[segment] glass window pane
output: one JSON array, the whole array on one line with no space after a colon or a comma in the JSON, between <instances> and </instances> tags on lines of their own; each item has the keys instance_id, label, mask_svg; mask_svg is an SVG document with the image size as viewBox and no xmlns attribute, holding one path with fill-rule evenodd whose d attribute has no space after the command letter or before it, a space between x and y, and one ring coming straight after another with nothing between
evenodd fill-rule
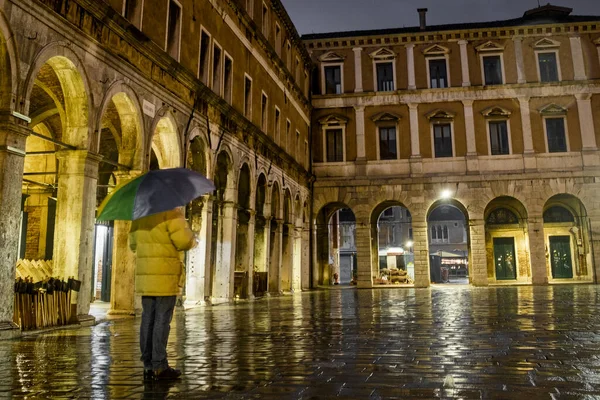
<instances>
[{"instance_id":1,"label":"glass window pane","mask_svg":"<svg viewBox=\"0 0 600 400\"><path fill-rule=\"evenodd\" d=\"M324 68L325 74L325 90L326 94L341 94L341 66L327 66Z\"/></svg>"},{"instance_id":2,"label":"glass window pane","mask_svg":"<svg viewBox=\"0 0 600 400\"><path fill-rule=\"evenodd\" d=\"M510 154L509 148L508 135L507 125L507 121L489 121L490 139L490 146L491 154L493 155Z\"/></svg>"},{"instance_id":3,"label":"glass window pane","mask_svg":"<svg viewBox=\"0 0 600 400\"><path fill-rule=\"evenodd\" d=\"M434 154L436 158L443 157L452 157L452 142L450 124L439 124L434 126Z\"/></svg>"},{"instance_id":4,"label":"glass window pane","mask_svg":"<svg viewBox=\"0 0 600 400\"><path fill-rule=\"evenodd\" d=\"M546 124L548 147L549 152L567 152L565 131L564 118L546 118Z\"/></svg>"},{"instance_id":5,"label":"glass window pane","mask_svg":"<svg viewBox=\"0 0 600 400\"><path fill-rule=\"evenodd\" d=\"M538 53L538 58L540 73L540 82L553 82L558 81L558 74L556 54L557 53L551 52L549 53Z\"/></svg>"},{"instance_id":6,"label":"glass window pane","mask_svg":"<svg viewBox=\"0 0 600 400\"><path fill-rule=\"evenodd\" d=\"M485 85L495 85L503 83L502 79L501 60L499 55L494 56L487 56L483 57L484 73L484 79Z\"/></svg>"},{"instance_id":7,"label":"glass window pane","mask_svg":"<svg viewBox=\"0 0 600 400\"><path fill-rule=\"evenodd\" d=\"M447 82L447 74L446 59L439 59L437 60L429 60L430 84L431 88L443 88L448 87Z\"/></svg>"},{"instance_id":8,"label":"glass window pane","mask_svg":"<svg viewBox=\"0 0 600 400\"><path fill-rule=\"evenodd\" d=\"M376 63L378 91L394 91L393 72L393 66L391 62L387 63Z\"/></svg>"}]
</instances>

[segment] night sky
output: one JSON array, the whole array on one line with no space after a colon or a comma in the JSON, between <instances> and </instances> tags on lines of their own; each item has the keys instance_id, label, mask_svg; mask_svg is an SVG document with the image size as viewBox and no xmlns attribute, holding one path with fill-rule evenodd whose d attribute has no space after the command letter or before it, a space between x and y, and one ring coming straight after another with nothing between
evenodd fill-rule
<instances>
[{"instance_id":1,"label":"night sky","mask_svg":"<svg viewBox=\"0 0 600 400\"><path fill-rule=\"evenodd\" d=\"M537 7L538 0L281 0L300 34L332 32L354 30L410 27L419 25L418 8L428 8L427 19L428 25L501 20L521 17L526 10ZM600 0L555 0L551 4L573 8L572 15L600 15ZM547 4L548 0L540 0L541 5Z\"/></svg>"}]
</instances>

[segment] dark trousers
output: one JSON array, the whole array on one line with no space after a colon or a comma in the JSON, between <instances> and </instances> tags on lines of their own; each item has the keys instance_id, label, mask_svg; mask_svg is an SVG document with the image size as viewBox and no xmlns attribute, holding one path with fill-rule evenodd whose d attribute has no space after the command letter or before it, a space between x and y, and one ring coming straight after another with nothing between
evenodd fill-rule
<instances>
[{"instance_id":1,"label":"dark trousers","mask_svg":"<svg viewBox=\"0 0 600 400\"><path fill-rule=\"evenodd\" d=\"M143 309L141 326L140 327L140 346L142 355L141 360L143 361L145 369L167 369L168 365L166 349L174 307L176 303L176 296L142 296L142 305Z\"/></svg>"}]
</instances>

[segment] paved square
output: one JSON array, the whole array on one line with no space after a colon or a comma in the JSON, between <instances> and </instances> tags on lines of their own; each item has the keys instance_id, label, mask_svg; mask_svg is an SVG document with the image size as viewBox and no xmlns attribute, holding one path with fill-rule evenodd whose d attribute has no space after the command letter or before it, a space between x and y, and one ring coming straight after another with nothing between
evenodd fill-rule
<instances>
[{"instance_id":1,"label":"paved square","mask_svg":"<svg viewBox=\"0 0 600 400\"><path fill-rule=\"evenodd\" d=\"M297 399L480 398L523 399L546 398L600 398L600 287L589 285L570 286L474 288L463 286L441 286L425 289L325 290L179 312L173 322L168 350L171 364L183 370L183 379L178 382L143 385L138 346L139 319L104 322L94 327L59 331L0 343L0 397L63 398L118 398Z\"/></svg>"}]
</instances>

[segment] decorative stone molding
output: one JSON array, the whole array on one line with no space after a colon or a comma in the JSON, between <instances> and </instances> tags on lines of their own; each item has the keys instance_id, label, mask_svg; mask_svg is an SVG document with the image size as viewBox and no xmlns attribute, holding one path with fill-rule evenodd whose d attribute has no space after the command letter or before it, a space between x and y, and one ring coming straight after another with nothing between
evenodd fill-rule
<instances>
[{"instance_id":1,"label":"decorative stone molding","mask_svg":"<svg viewBox=\"0 0 600 400\"><path fill-rule=\"evenodd\" d=\"M424 50L423 51L422 53L426 56L436 56L448 54L450 53L450 49L446 47L441 45L436 44L431 46L430 46Z\"/></svg>"},{"instance_id":2,"label":"decorative stone molding","mask_svg":"<svg viewBox=\"0 0 600 400\"><path fill-rule=\"evenodd\" d=\"M319 119L318 118L318 122L322 125L345 125L348 123L349 119L339 114L331 114L326 116Z\"/></svg>"},{"instance_id":3,"label":"decorative stone molding","mask_svg":"<svg viewBox=\"0 0 600 400\"><path fill-rule=\"evenodd\" d=\"M552 49L560 47L560 42L553 40L549 38L544 38L540 40L539 40L534 43L532 47L535 49Z\"/></svg>"},{"instance_id":4,"label":"decorative stone molding","mask_svg":"<svg viewBox=\"0 0 600 400\"><path fill-rule=\"evenodd\" d=\"M372 121L377 123L378 122L384 122L397 121L401 119L401 116L398 115L393 113L385 112L374 114L371 118Z\"/></svg>"},{"instance_id":5,"label":"decorative stone molding","mask_svg":"<svg viewBox=\"0 0 600 400\"><path fill-rule=\"evenodd\" d=\"M567 113L567 109L559 105L552 103L551 103L539 109L539 113L542 115L564 115Z\"/></svg>"},{"instance_id":6,"label":"decorative stone molding","mask_svg":"<svg viewBox=\"0 0 600 400\"><path fill-rule=\"evenodd\" d=\"M387 48L381 48L374 51L369 54L370 57L376 60L392 60L396 57L396 53L391 50Z\"/></svg>"},{"instance_id":7,"label":"decorative stone molding","mask_svg":"<svg viewBox=\"0 0 600 400\"><path fill-rule=\"evenodd\" d=\"M345 56L340 55L332 51L325 53L318 57L319 62L342 62L345 60Z\"/></svg>"},{"instance_id":8,"label":"decorative stone molding","mask_svg":"<svg viewBox=\"0 0 600 400\"><path fill-rule=\"evenodd\" d=\"M425 115L427 119L431 121L438 120L438 121L442 120L446 120L450 121L453 120L456 114L452 112L441 109L437 109L425 114Z\"/></svg>"},{"instance_id":9,"label":"decorative stone molding","mask_svg":"<svg viewBox=\"0 0 600 400\"><path fill-rule=\"evenodd\" d=\"M488 41L475 47L476 51L479 52L500 52L504 51L504 46L492 41Z\"/></svg>"},{"instance_id":10,"label":"decorative stone molding","mask_svg":"<svg viewBox=\"0 0 600 400\"><path fill-rule=\"evenodd\" d=\"M500 117L508 117L511 115L511 111L505 108L498 106L494 106L487 108L482 111L481 112L482 115L487 118Z\"/></svg>"}]
</instances>

